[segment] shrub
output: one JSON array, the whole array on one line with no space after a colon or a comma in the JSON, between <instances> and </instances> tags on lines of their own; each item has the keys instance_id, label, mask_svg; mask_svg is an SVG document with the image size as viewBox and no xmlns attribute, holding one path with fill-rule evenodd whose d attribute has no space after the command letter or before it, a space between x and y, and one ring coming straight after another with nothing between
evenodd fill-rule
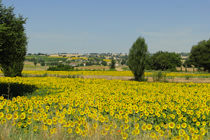
<instances>
[{"instance_id":1,"label":"shrub","mask_svg":"<svg viewBox=\"0 0 210 140\"><path fill-rule=\"evenodd\" d=\"M153 78L152 76L153 80L154 81L162 81L167 82L166 77L166 73L164 73L160 71L158 72L154 72L153 74Z\"/></svg>"},{"instance_id":2,"label":"shrub","mask_svg":"<svg viewBox=\"0 0 210 140\"><path fill-rule=\"evenodd\" d=\"M74 70L74 67L73 67L69 65L59 64L56 66L51 66L46 70L51 71L70 71Z\"/></svg>"},{"instance_id":3,"label":"shrub","mask_svg":"<svg viewBox=\"0 0 210 140\"><path fill-rule=\"evenodd\" d=\"M45 66L45 62L44 61L40 63L42 65L40 66Z\"/></svg>"}]
</instances>

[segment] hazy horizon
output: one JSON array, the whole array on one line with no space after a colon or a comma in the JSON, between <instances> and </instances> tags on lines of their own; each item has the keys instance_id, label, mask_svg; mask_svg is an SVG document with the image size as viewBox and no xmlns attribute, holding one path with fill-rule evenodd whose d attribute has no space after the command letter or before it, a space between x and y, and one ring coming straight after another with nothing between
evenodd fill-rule
<instances>
[{"instance_id":1,"label":"hazy horizon","mask_svg":"<svg viewBox=\"0 0 210 140\"><path fill-rule=\"evenodd\" d=\"M2 0L3 5L15 7L15 14L20 14L28 18L25 27L28 38L28 49L27 53L45 53L49 54L58 53L78 53L82 54L87 53L128 53L131 46L139 36L145 38L150 53L154 53L161 50L163 51L176 52L190 52L192 46L203 40L208 40L210 37L210 19L208 18L210 11L210 1L208 0L199 1L195 0L188 0L184 1L180 0L174 1L163 0L155 1L150 0L146 1L132 0L134 1L119 0L113 1L109 0L103 1L98 1L94 0L84 1L80 0L76 1L60 1L56 0L52 1L48 0L43 1L39 0L33 1L23 0L19 1L15 0Z\"/></svg>"}]
</instances>

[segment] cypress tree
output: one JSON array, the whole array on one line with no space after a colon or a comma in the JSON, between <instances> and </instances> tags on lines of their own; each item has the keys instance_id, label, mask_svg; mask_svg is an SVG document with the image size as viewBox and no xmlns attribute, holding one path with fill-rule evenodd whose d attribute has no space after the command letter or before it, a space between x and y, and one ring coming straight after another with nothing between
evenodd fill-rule
<instances>
[{"instance_id":1,"label":"cypress tree","mask_svg":"<svg viewBox=\"0 0 210 140\"><path fill-rule=\"evenodd\" d=\"M134 75L136 81L143 81L145 80L144 75L145 66L147 51L147 44L145 43L145 39L141 37L137 38L137 39L132 46L129 51L128 64L129 67Z\"/></svg>"}]
</instances>

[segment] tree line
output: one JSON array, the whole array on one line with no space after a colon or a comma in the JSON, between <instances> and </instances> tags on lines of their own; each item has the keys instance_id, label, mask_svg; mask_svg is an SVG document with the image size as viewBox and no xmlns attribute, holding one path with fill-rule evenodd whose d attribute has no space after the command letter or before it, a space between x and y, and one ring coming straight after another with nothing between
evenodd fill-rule
<instances>
[{"instance_id":1,"label":"tree line","mask_svg":"<svg viewBox=\"0 0 210 140\"><path fill-rule=\"evenodd\" d=\"M149 54L148 50L147 49L147 45L144 38L140 37L133 43L133 44L129 51L128 65L134 75L136 81L144 81L144 73L145 69L150 70L160 70L164 71L168 70L172 71L176 71L176 67L182 67L180 66L189 67L195 67L199 69L197 70L201 70L202 67L204 71L208 71L210 74L210 39L206 41L206 40L201 41L196 45L192 46L189 56L189 58L182 64L181 60L181 56L179 54L172 52L167 52L159 51L153 55Z\"/></svg>"}]
</instances>

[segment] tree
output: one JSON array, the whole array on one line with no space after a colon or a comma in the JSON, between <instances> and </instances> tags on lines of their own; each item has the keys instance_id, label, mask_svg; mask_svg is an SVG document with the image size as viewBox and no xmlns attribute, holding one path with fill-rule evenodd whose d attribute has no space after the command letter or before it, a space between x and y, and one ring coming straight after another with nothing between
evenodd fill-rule
<instances>
[{"instance_id":1,"label":"tree","mask_svg":"<svg viewBox=\"0 0 210 140\"><path fill-rule=\"evenodd\" d=\"M116 61L113 59L111 60L110 69L115 69L115 65Z\"/></svg>"},{"instance_id":2,"label":"tree","mask_svg":"<svg viewBox=\"0 0 210 140\"><path fill-rule=\"evenodd\" d=\"M147 70L151 70L152 69L151 65L152 63L151 54L147 53L145 63L145 69Z\"/></svg>"},{"instance_id":3,"label":"tree","mask_svg":"<svg viewBox=\"0 0 210 140\"><path fill-rule=\"evenodd\" d=\"M186 67L191 68L192 66L192 62L191 64L190 59L186 59L183 64L184 68L186 65Z\"/></svg>"},{"instance_id":4,"label":"tree","mask_svg":"<svg viewBox=\"0 0 210 140\"><path fill-rule=\"evenodd\" d=\"M34 64L35 67L37 64L37 59L35 59Z\"/></svg>"},{"instance_id":5,"label":"tree","mask_svg":"<svg viewBox=\"0 0 210 140\"><path fill-rule=\"evenodd\" d=\"M167 70L176 71L176 67L181 65L181 58L179 54L167 52L166 50L166 52L158 51L158 52L152 55L151 58L151 65L152 69L157 70L163 70L161 71Z\"/></svg>"},{"instance_id":6,"label":"tree","mask_svg":"<svg viewBox=\"0 0 210 140\"><path fill-rule=\"evenodd\" d=\"M207 69L209 73L210 71L210 38L207 42L206 40L201 41L196 45L192 46L190 53L190 54L189 58L191 63L200 70L201 67L203 67L205 72Z\"/></svg>"},{"instance_id":7,"label":"tree","mask_svg":"<svg viewBox=\"0 0 210 140\"><path fill-rule=\"evenodd\" d=\"M147 44L145 43L145 39L141 37L137 38L137 39L132 46L129 51L128 61L128 65L134 75L136 81L143 81L145 80L144 77L145 64L146 60L147 50Z\"/></svg>"},{"instance_id":8,"label":"tree","mask_svg":"<svg viewBox=\"0 0 210 140\"><path fill-rule=\"evenodd\" d=\"M126 64L126 60L124 59L122 59L121 64L121 65L125 65Z\"/></svg>"},{"instance_id":9,"label":"tree","mask_svg":"<svg viewBox=\"0 0 210 140\"><path fill-rule=\"evenodd\" d=\"M106 61L102 61L102 63L101 63L103 66L107 66L107 62Z\"/></svg>"},{"instance_id":10,"label":"tree","mask_svg":"<svg viewBox=\"0 0 210 140\"><path fill-rule=\"evenodd\" d=\"M43 61L39 64L41 64L41 66L45 66L45 61Z\"/></svg>"},{"instance_id":11,"label":"tree","mask_svg":"<svg viewBox=\"0 0 210 140\"><path fill-rule=\"evenodd\" d=\"M1 69L5 76L13 77L17 76L21 76L21 73L23 69L26 52L27 38L25 33L24 30L23 24L25 24L26 20L26 19L21 16L16 17L14 13L13 14L14 7L10 7L6 8L1 2L1 0L0 1L0 59Z\"/></svg>"}]
</instances>

